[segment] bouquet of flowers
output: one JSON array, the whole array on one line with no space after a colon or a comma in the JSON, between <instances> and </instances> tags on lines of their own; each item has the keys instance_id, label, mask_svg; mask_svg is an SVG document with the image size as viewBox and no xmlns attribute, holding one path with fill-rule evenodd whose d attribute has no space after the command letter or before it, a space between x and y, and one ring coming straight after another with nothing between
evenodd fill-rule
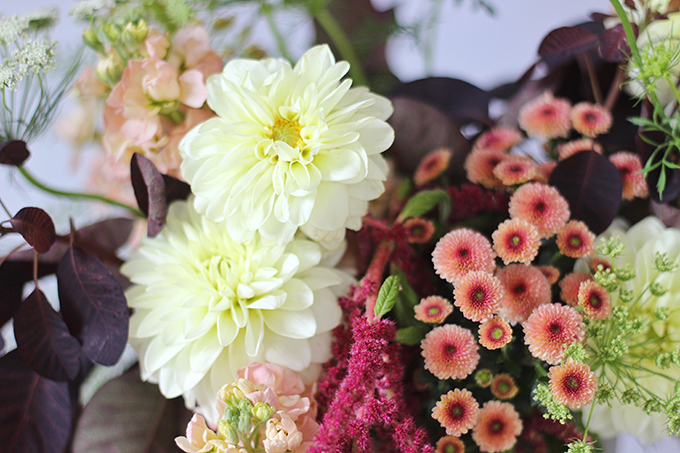
<instances>
[{"instance_id":1,"label":"bouquet of flowers","mask_svg":"<svg viewBox=\"0 0 680 453\"><path fill-rule=\"evenodd\" d=\"M552 30L538 46L538 60L518 81L487 91L458 79L429 78L401 84L388 70L384 58L385 39L400 30L391 11L377 13L368 0L337 1L83 0L71 11L83 24L84 49L58 77L56 43L47 36L57 17L54 10L0 17L1 163L44 192L109 208L99 222L84 226L71 219L65 231L44 209L29 206L12 213L5 203L0 237L22 239L0 259L0 323L8 335L0 338L0 439L6 452L186 452L190 453L303 452L593 452L610 435L628 431L647 443L680 432L680 233L679 44L680 4L666 0L611 1L612 10L591 15L590 21ZM27 168L33 143L55 119L74 148L94 145L96 153L87 192L68 192L41 182ZM293 10L314 20L318 42L293 62L276 18L282 10ZM254 28L239 28L232 14L233 3L254 4L275 38L280 56L268 55L250 42ZM73 87L75 104L70 112L57 114L60 103Z\"/></svg>"}]
</instances>

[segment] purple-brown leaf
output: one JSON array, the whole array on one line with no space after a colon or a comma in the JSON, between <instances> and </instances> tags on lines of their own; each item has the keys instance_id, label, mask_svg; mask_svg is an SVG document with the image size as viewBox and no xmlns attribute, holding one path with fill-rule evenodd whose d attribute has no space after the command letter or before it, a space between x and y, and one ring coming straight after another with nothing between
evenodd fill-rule
<instances>
[{"instance_id":1,"label":"purple-brown leaf","mask_svg":"<svg viewBox=\"0 0 680 453\"><path fill-rule=\"evenodd\" d=\"M79 359L81 348L80 344L69 332L68 328L62 319L49 303L43 292L36 288L21 305L14 318L14 332L19 353L25 362L40 375L56 381L73 380L77 375L80 367Z\"/></svg>"},{"instance_id":2,"label":"purple-brown leaf","mask_svg":"<svg viewBox=\"0 0 680 453\"><path fill-rule=\"evenodd\" d=\"M569 204L572 219L582 220L596 234L602 233L611 223L618 211L622 195L622 182L619 171L607 158L593 151L581 151L559 162L551 174L549 184L556 187Z\"/></svg>"},{"instance_id":3,"label":"purple-brown leaf","mask_svg":"<svg viewBox=\"0 0 680 453\"><path fill-rule=\"evenodd\" d=\"M129 315L126 299L121 286L103 264L76 246L71 246L62 259L57 270L57 279L62 315L71 333L79 339L83 346L83 351L92 361L110 367L117 362L125 347L128 335Z\"/></svg>"},{"instance_id":4,"label":"purple-brown leaf","mask_svg":"<svg viewBox=\"0 0 680 453\"><path fill-rule=\"evenodd\" d=\"M186 200L191 193L190 185L171 176L164 174L162 175L165 185L165 192L166 200L168 207L173 201L180 200Z\"/></svg>"},{"instance_id":5,"label":"purple-brown leaf","mask_svg":"<svg viewBox=\"0 0 680 453\"><path fill-rule=\"evenodd\" d=\"M547 35L539 46L538 53L549 66L554 67L566 62L576 55L590 50L596 48L600 39L598 35L575 25L574 27L564 27L558 28L552 31Z\"/></svg>"},{"instance_id":6,"label":"purple-brown leaf","mask_svg":"<svg viewBox=\"0 0 680 453\"><path fill-rule=\"evenodd\" d=\"M70 437L72 414L67 383L50 380L34 372L21 360L18 351L12 351L0 359L0 431L0 443L3 453L63 453Z\"/></svg>"},{"instance_id":7,"label":"purple-brown leaf","mask_svg":"<svg viewBox=\"0 0 680 453\"><path fill-rule=\"evenodd\" d=\"M165 183L163 177L151 160L135 152L132 158L130 167L131 175L131 180L138 205L141 211L147 216L148 224L148 236L153 237L159 233L165 223L167 212L167 207Z\"/></svg>"},{"instance_id":8,"label":"purple-brown leaf","mask_svg":"<svg viewBox=\"0 0 680 453\"><path fill-rule=\"evenodd\" d=\"M15 254L4 262L0 267L0 309L0 327L8 321L15 315L21 304L24 284L33 279L33 256L25 260L14 260ZM56 265L52 264L40 264L38 267L38 278L51 274L56 271ZM35 254L32 250L30 254Z\"/></svg>"},{"instance_id":9,"label":"purple-brown leaf","mask_svg":"<svg viewBox=\"0 0 680 453\"><path fill-rule=\"evenodd\" d=\"M23 236L27 243L40 253L47 253L56 240L56 234L54 224L50 216L42 209L34 207L24 207L9 221L14 230Z\"/></svg>"},{"instance_id":10,"label":"purple-brown leaf","mask_svg":"<svg viewBox=\"0 0 680 453\"><path fill-rule=\"evenodd\" d=\"M618 63L626 60L630 52L630 48L627 42L625 31L621 23L615 26L606 30L602 38L599 50L601 56L605 61L613 63ZM635 24L632 25L637 35L637 28Z\"/></svg>"},{"instance_id":11,"label":"purple-brown leaf","mask_svg":"<svg viewBox=\"0 0 680 453\"><path fill-rule=\"evenodd\" d=\"M21 166L30 155L25 142L18 140L12 140L14 141L0 142L0 164L15 166Z\"/></svg>"}]
</instances>

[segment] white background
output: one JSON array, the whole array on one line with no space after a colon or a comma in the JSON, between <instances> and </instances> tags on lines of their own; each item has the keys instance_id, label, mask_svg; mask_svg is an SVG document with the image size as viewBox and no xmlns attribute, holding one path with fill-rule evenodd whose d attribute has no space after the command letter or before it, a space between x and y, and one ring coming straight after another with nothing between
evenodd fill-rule
<instances>
[{"instance_id":1,"label":"white background","mask_svg":"<svg viewBox=\"0 0 680 453\"><path fill-rule=\"evenodd\" d=\"M396 37L388 43L388 61L393 72L405 82L430 75L457 77L486 89L516 79L536 60L536 51L543 37L552 29L586 21L591 12L610 12L609 0L490 0L496 10L496 15L491 18L485 11L472 7L472 0L463 0L459 5L453 0L443 0L436 24L432 63L428 73L418 45L411 39L405 36ZM32 155L26 166L39 178L65 190L82 188L87 176L87 166L83 165L76 172L71 165L71 151L51 133L31 145ZM63 233L67 228L69 214L81 219L96 216L89 209L87 204L63 202L37 192L6 168L0 168L0 196L13 213L24 206L33 205L43 207L57 219L57 226ZM59 40L61 55L67 55L79 45L82 26L75 24L67 14L74 2L70 1L28 0L0 0L0 12L4 14L22 14L44 6L59 6L62 18L52 37ZM302 16L293 14L279 17L285 36L290 37L293 56L297 58L312 41L313 33L310 21ZM377 9L396 7L397 20L402 24L411 24L427 15L429 2L424 0L372 0ZM607 444L607 451L626 452L680 452L680 442L671 439L643 448L635 439L626 436L619 437L615 448L612 441ZM275 49L265 25L261 24L256 27L259 44L275 53ZM244 7L238 10L239 18L246 23L251 16L252 8ZM6 244L0 244L0 249L5 249Z\"/></svg>"}]
</instances>

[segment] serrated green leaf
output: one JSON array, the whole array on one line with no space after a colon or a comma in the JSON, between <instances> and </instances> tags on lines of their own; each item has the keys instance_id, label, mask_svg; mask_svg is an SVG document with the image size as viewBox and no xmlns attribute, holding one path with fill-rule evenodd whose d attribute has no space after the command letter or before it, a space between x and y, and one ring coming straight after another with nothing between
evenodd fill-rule
<instances>
[{"instance_id":1,"label":"serrated green leaf","mask_svg":"<svg viewBox=\"0 0 680 453\"><path fill-rule=\"evenodd\" d=\"M419 303L419 299L415 292L409 284L403 272L397 266L393 265L391 267L391 273L399 278L401 289L397 295L393 310L394 316L397 322L397 325L401 327L410 326L422 326L421 322L415 319L415 313L413 307Z\"/></svg>"},{"instance_id":2,"label":"serrated green leaf","mask_svg":"<svg viewBox=\"0 0 680 453\"><path fill-rule=\"evenodd\" d=\"M450 196L443 190L437 189L419 192L409 200L399 216L398 220L403 220L410 217L418 217L423 215L430 211L439 204L448 203L450 206Z\"/></svg>"},{"instance_id":3,"label":"serrated green leaf","mask_svg":"<svg viewBox=\"0 0 680 453\"><path fill-rule=\"evenodd\" d=\"M428 329L424 326L409 326L397 330L396 335L396 341L403 344L411 346L419 344L420 342L426 334Z\"/></svg>"},{"instance_id":4,"label":"serrated green leaf","mask_svg":"<svg viewBox=\"0 0 680 453\"><path fill-rule=\"evenodd\" d=\"M374 310L376 318L379 319L391 311L395 304L400 288L398 276L390 275L383 283L380 288Z\"/></svg>"},{"instance_id":5,"label":"serrated green leaf","mask_svg":"<svg viewBox=\"0 0 680 453\"><path fill-rule=\"evenodd\" d=\"M412 191L413 185L410 179L406 178L397 186L395 193L398 200L405 200Z\"/></svg>"}]
</instances>

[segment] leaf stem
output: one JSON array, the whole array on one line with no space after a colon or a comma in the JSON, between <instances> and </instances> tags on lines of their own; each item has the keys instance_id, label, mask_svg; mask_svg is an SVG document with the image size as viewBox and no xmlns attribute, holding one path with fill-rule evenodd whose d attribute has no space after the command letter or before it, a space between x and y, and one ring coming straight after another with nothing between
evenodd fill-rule
<instances>
[{"instance_id":1,"label":"leaf stem","mask_svg":"<svg viewBox=\"0 0 680 453\"><path fill-rule=\"evenodd\" d=\"M288 50L286 42L281 33L274 19L272 10L273 10L272 6L264 2L263 1L260 9L265 18L270 29L276 41L281 56L290 62L292 62L291 56Z\"/></svg>"},{"instance_id":2,"label":"leaf stem","mask_svg":"<svg viewBox=\"0 0 680 453\"><path fill-rule=\"evenodd\" d=\"M349 74L354 81L355 85L368 86L368 81L360 61L352 45L347 36L333 16L325 9L321 9L315 12L314 16L319 24L329 36L338 49L342 58L350 64Z\"/></svg>"},{"instance_id":3,"label":"leaf stem","mask_svg":"<svg viewBox=\"0 0 680 453\"><path fill-rule=\"evenodd\" d=\"M86 199L98 201L114 206L126 209L131 213L138 217L145 217L141 211L133 207L105 197L100 195L76 192L64 191L52 188L38 181L25 167L21 166L17 168L27 181L37 188L53 195L78 199Z\"/></svg>"},{"instance_id":4,"label":"leaf stem","mask_svg":"<svg viewBox=\"0 0 680 453\"><path fill-rule=\"evenodd\" d=\"M587 52L583 52L583 59L586 67L594 98L596 105L602 105L602 96L599 84L596 73L589 56L588 56Z\"/></svg>"},{"instance_id":5,"label":"leaf stem","mask_svg":"<svg viewBox=\"0 0 680 453\"><path fill-rule=\"evenodd\" d=\"M394 246L392 242L385 241L379 244L374 254L368 269L365 275L361 281L361 284L367 284L372 285L371 290L366 299L366 315L370 322L375 318L375 305L377 298L380 285L384 271Z\"/></svg>"}]
</instances>

